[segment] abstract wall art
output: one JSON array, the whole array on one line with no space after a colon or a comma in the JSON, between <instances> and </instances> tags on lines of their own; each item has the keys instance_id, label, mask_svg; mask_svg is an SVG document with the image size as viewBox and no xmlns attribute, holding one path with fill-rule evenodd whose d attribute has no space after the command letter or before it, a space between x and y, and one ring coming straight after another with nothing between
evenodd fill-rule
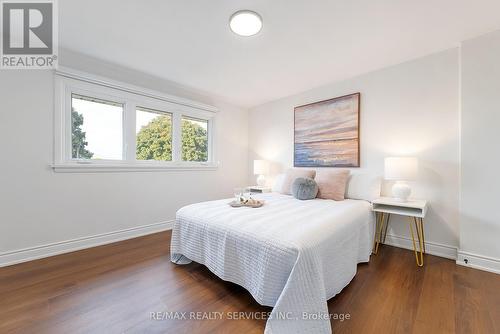
<instances>
[{"instance_id":1,"label":"abstract wall art","mask_svg":"<svg viewBox=\"0 0 500 334\"><path fill-rule=\"evenodd\" d=\"M296 107L294 111L294 167L360 167L359 138L360 92L327 100Z\"/></svg>"}]
</instances>

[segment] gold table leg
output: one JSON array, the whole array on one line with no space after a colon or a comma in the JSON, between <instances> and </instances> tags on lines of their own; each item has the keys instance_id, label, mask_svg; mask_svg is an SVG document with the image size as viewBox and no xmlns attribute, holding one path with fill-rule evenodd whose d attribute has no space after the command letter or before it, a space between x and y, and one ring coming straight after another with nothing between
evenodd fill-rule
<instances>
[{"instance_id":1,"label":"gold table leg","mask_svg":"<svg viewBox=\"0 0 500 334\"><path fill-rule=\"evenodd\" d=\"M383 213L380 213L376 212L376 219L375 228L374 237L373 254L377 254L378 251L378 247L380 240L379 241L379 236L381 232L381 228L382 224L381 222L381 218L383 215Z\"/></svg>"},{"instance_id":2,"label":"gold table leg","mask_svg":"<svg viewBox=\"0 0 500 334\"><path fill-rule=\"evenodd\" d=\"M414 221L410 221L409 225L412 238L413 245L416 261L417 266L422 267L424 264L424 259L423 254L424 256L425 251L424 232L423 219L414 217L413 219ZM414 232L413 231L413 223L414 223L417 235L418 243L418 250L417 250Z\"/></svg>"},{"instance_id":3,"label":"gold table leg","mask_svg":"<svg viewBox=\"0 0 500 334\"><path fill-rule=\"evenodd\" d=\"M387 214L387 219L385 225L384 237L383 238L382 243L385 243L386 239L386 237L390 221L391 215L392 214Z\"/></svg>"},{"instance_id":4,"label":"gold table leg","mask_svg":"<svg viewBox=\"0 0 500 334\"><path fill-rule=\"evenodd\" d=\"M423 218L420 218L421 230L421 234L422 238L423 250L424 254L426 253L425 238L424 227L424 223Z\"/></svg>"},{"instance_id":5,"label":"gold table leg","mask_svg":"<svg viewBox=\"0 0 500 334\"><path fill-rule=\"evenodd\" d=\"M385 213L376 213L376 222L374 240L374 249L373 254L377 254L380 243L384 243L386 237L388 225L390 217L390 214L387 214L387 221ZM385 231L384 228L384 224L385 226ZM377 231L378 228L378 233Z\"/></svg>"}]
</instances>

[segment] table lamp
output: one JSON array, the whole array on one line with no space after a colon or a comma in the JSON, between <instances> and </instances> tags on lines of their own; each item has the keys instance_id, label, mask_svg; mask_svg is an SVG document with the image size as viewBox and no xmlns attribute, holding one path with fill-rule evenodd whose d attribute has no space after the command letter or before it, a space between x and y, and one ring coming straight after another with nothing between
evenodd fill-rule
<instances>
[{"instance_id":1,"label":"table lamp","mask_svg":"<svg viewBox=\"0 0 500 334\"><path fill-rule=\"evenodd\" d=\"M397 200L403 202L407 201L411 193L411 188L406 181L412 181L416 179L418 170L418 160L414 157L389 157L385 159L385 179L397 181L392 188L392 196Z\"/></svg>"},{"instance_id":2,"label":"table lamp","mask_svg":"<svg viewBox=\"0 0 500 334\"><path fill-rule=\"evenodd\" d=\"M258 175L257 180L257 185L261 187L265 186L266 182L266 177L265 177L269 172L269 165L268 161L264 160L254 160L254 175Z\"/></svg>"}]
</instances>

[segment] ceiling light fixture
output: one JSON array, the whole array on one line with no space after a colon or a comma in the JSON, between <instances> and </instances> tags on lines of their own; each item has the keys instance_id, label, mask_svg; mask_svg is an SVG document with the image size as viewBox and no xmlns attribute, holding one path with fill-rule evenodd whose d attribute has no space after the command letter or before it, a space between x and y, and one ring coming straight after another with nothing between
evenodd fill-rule
<instances>
[{"instance_id":1,"label":"ceiling light fixture","mask_svg":"<svg viewBox=\"0 0 500 334\"><path fill-rule=\"evenodd\" d=\"M251 36L257 34L261 29L263 24L261 16L255 12L248 10L241 10L236 12L230 17L229 24L232 31L236 34L242 36Z\"/></svg>"}]
</instances>

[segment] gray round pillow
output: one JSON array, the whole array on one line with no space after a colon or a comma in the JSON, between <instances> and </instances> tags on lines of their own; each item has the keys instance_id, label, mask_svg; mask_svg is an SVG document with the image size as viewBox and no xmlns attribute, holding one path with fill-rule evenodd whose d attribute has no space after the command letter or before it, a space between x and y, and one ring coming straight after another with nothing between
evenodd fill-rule
<instances>
[{"instance_id":1,"label":"gray round pillow","mask_svg":"<svg viewBox=\"0 0 500 334\"><path fill-rule=\"evenodd\" d=\"M314 179L310 178L296 178L292 184L292 195L296 198L300 200L307 200L316 198L318 191L318 186Z\"/></svg>"}]
</instances>

